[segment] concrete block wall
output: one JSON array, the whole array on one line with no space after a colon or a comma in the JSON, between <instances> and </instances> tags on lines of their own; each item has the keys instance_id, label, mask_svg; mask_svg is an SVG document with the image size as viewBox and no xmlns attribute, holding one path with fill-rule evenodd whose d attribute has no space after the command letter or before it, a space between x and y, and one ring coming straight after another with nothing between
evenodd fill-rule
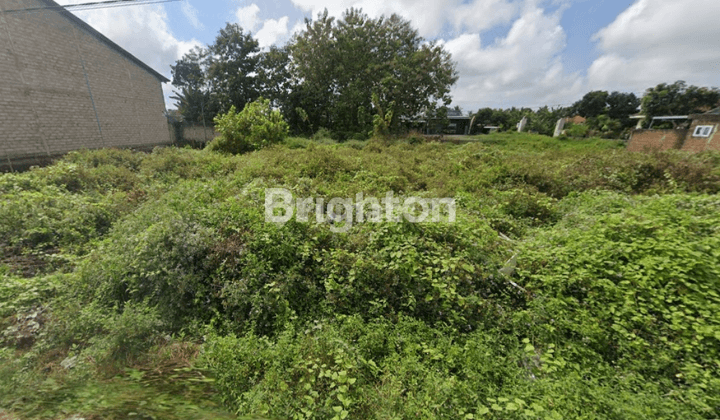
<instances>
[{"instance_id":1,"label":"concrete block wall","mask_svg":"<svg viewBox=\"0 0 720 420\"><path fill-rule=\"evenodd\" d=\"M654 150L661 150L678 149L682 146L683 142L687 135L688 130L682 129L658 130L633 130L626 150L638 152Z\"/></svg>"},{"instance_id":2,"label":"concrete block wall","mask_svg":"<svg viewBox=\"0 0 720 420\"><path fill-rule=\"evenodd\" d=\"M210 142L221 134L211 126L204 127L201 125L186 125L180 124L177 128L174 124L168 123L168 129L170 133L170 137L173 144L180 146L191 144L196 146L196 147Z\"/></svg>"},{"instance_id":3,"label":"concrete block wall","mask_svg":"<svg viewBox=\"0 0 720 420\"><path fill-rule=\"evenodd\" d=\"M39 0L0 0L0 160L57 155L81 148L126 147L144 147L170 143L161 83L159 78L56 10L6 13L7 11L26 8L47 7L49 3Z\"/></svg>"},{"instance_id":4,"label":"concrete block wall","mask_svg":"<svg viewBox=\"0 0 720 420\"><path fill-rule=\"evenodd\" d=\"M221 134L219 132L215 131L213 127L209 127L197 126L185 126L183 129L183 141L202 142L209 142Z\"/></svg>"}]
</instances>

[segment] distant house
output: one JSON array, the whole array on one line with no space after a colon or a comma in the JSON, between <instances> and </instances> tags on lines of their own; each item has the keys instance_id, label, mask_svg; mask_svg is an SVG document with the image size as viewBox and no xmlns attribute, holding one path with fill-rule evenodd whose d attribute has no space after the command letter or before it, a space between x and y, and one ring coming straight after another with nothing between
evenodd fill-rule
<instances>
[{"instance_id":1,"label":"distant house","mask_svg":"<svg viewBox=\"0 0 720 420\"><path fill-rule=\"evenodd\" d=\"M689 129L684 143L681 149L683 150L696 152L706 150L713 150L720 151L720 135L718 132L720 124L720 108L716 108L706 113L690 115L689 117L692 122Z\"/></svg>"},{"instance_id":2,"label":"distant house","mask_svg":"<svg viewBox=\"0 0 720 420\"><path fill-rule=\"evenodd\" d=\"M691 152L697 152L709 150L720 151L720 135L718 131L720 124L720 107L705 113L683 116L684 119L690 120L690 126L686 129L669 129L665 130L645 129L637 129L632 132L627 148L631 151L662 150L676 149Z\"/></svg>"},{"instance_id":3,"label":"distant house","mask_svg":"<svg viewBox=\"0 0 720 420\"><path fill-rule=\"evenodd\" d=\"M440 120L442 119L432 118L428 119L426 126L426 134L437 134L460 135L467 135L470 131L470 124L473 116L466 116L462 115L462 111L451 109L447 111L447 116L446 121Z\"/></svg>"},{"instance_id":4,"label":"distant house","mask_svg":"<svg viewBox=\"0 0 720 420\"><path fill-rule=\"evenodd\" d=\"M170 143L170 139L161 84L168 79L51 0L0 0L0 165L61 155L69 151L83 148L122 147L147 147Z\"/></svg>"}]
</instances>

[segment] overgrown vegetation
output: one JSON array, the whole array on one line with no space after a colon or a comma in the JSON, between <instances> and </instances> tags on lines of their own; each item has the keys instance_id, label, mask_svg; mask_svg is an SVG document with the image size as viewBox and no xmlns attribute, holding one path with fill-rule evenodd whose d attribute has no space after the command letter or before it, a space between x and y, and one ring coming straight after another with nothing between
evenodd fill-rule
<instances>
[{"instance_id":1,"label":"overgrown vegetation","mask_svg":"<svg viewBox=\"0 0 720 420\"><path fill-rule=\"evenodd\" d=\"M74 152L50 167L0 176L0 341L0 406L24 418L232 418L218 407L238 415L274 419L445 419L714 419L720 415L720 198L720 154L627 153L620 143L602 140L566 140L516 133L485 135L464 146L389 139L342 143L290 138L282 144L237 156L187 149L157 149L151 154L112 150ZM296 197L349 198L358 194L456 198L456 223L358 223L345 234L332 233L330 224L291 222L281 226L264 221L265 187L287 187Z\"/></svg>"},{"instance_id":2,"label":"overgrown vegetation","mask_svg":"<svg viewBox=\"0 0 720 420\"><path fill-rule=\"evenodd\" d=\"M282 142L288 136L288 127L279 111L271 108L269 100L261 98L256 101L248 103L239 114L233 105L226 114L218 115L215 119L216 130L220 132L220 136L208 145L209 150L235 154L239 154L255 150Z\"/></svg>"}]
</instances>

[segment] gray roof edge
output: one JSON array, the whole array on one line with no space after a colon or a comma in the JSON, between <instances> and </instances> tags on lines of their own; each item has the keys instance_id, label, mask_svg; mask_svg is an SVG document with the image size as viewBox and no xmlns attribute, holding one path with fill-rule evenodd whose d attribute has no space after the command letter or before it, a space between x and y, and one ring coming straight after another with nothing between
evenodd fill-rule
<instances>
[{"instance_id":1,"label":"gray roof edge","mask_svg":"<svg viewBox=\"0 0 720 420\"><path fill-rule=\"evenodd\" d=\"M130 53L112 41L101 33L54 1L52 0L41 0L51 6L60 14L66 17L79 26L84 29L104 43L142 68L150 73L162 82L169 82L170 80Z\"/></svg>"}]
</instances>

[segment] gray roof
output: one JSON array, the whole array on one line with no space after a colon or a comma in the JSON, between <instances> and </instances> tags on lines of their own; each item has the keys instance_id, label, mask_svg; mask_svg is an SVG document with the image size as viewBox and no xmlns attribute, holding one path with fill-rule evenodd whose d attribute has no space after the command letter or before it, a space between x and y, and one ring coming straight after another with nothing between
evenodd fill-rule
<instances>
[{"instance_id":1,"label":"gray roof","mask_svg":"<svg viewBox=\"0 0 720 420\"><path fill-rule=\"evenodd\" d=\"M720 107L713 109L705 113L707 115L720 115Z\"/></svg>"},{"instance_id":2,"label":"gray roof","mask_svg":"<svg viewBox=\"0 0 720 420\"><path fill-rule=\"evenodd\" d=\"M52 0L41 0L46 4L95 37L125 57L153 75L162 82L169 82L170 80L118 45L79 18L68 11L62 6Z\"/></svg>"}]
</instances>

